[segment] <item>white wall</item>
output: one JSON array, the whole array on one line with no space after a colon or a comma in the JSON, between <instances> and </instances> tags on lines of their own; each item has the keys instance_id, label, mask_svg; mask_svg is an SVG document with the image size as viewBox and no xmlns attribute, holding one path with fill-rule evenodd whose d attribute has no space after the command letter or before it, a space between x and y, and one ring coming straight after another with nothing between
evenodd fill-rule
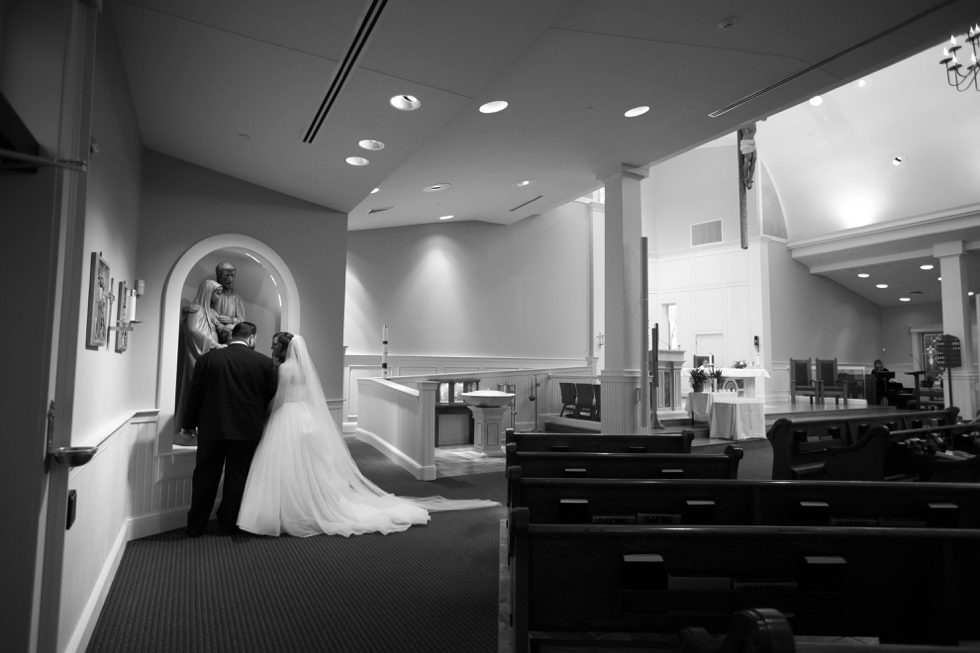
<instances>
[{"instance_id":1,"label":"white wall","mask_svg":"<svg viewBox=\"0 0 980 653\"><path fill-rule=\"evenodd\" d=\"M779 242L770 242L769 247L769 273L772 331L773 357L776 361L786 362L791 358L837 358L839 363L869 365L881 355L881 310L879 306L861 297L833 281L811 273L806 266L794 260L786 246Z\"/></svg>"},{"instance_id":2,"label":"white wall","mask_svg":"<svg viewBox=\"0 0 980 653\"><path fill-rule=\"evenodd\" d=\"M651 261L651 301L650 321L661 323L662 335L666 337L664 306L670 303L677 304L679 348L685 350L686 366L691 364L695 353L701 355L714 354L716 366L729 366L738 359L752 363L754 355L750 317L749 272L750 256L736 243L724 243L716 246L704 246L660 255L657 260Z\"/></svg>"},{"instance_id":3,"label":"white wall","mask_svg":"<svg viewBox=\"0 0 980 653\"><path fill-rule=\"evenodd\" d=\"M142 324L138 333L137 356L142 365L155 370L160 354L176 358L177 352L159 352L162 292L171 269L185 251L205 238L221 234L243 234L265 243L284 260L297 284L302 306L300 332L305 336L328 398L342 397L344 271L346 255L347 227L346 215L251 184L150 150L145 150L138 275L146 280L146 294L140 305ZM161 432L168 432L171 415L161 415ZM154 405L156 387L146 388L149 405Z\"/></svg>"},{"instance_id":4,"label":"white wall","mask_svg":"<svg viewBox=\"0 0 980 653\"><path fill-rule=\"evenodd\" d=\"M85 349L91 252L100 252L110 267L111 277L115 279L111 292L118 295L118 283L124 280L131 289L137 278L137 245L141 196L141 181L143 146L114 30L110 21L102 14L98 24L92 134L101 151L90 156L84 236L85 266L81 289L82 307L79 321L72 436L73 444L98 443L109 424L114 424L134 410L152 406L152 397L143 390L154 385L153 367L140 366L131 350L121 354L115 352L117 332L109 332L108 346L95 350ZM140 325L130 335L130 346L148 336ZM110 324L115 324L118 299L111 307Z\"/></svg>"},{"instance_id":5,"label":"white wall","mask_svg":"<svg viewBox=\"0 0 980 653\"><path fill-rule=\"evenodd\" d=\"M389 352L401 355L490 356L549 358L587 357L589 353L589 223L587 206L574 202L505 227L475 221L350 232L348 237L345 339L349 354L380 354L383 324L389 327Z\"/></svg>"}]
</instances>

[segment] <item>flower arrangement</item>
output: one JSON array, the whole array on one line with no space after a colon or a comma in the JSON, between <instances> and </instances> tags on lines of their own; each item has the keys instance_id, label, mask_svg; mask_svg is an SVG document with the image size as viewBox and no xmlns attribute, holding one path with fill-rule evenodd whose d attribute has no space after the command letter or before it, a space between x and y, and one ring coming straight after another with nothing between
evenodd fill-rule
<instances>
[{"instance_id":1,"label":"flower arrangement","mask_svg":"<svg viewBox=\"0 0 980 653\"><path fill-rule=\"evenodd\" d=\"M690 368L689 375L690 383L695 386L702 385L707 382L708 382L711 376L707 369L703 365L695 368Z\"/></svg>"},{"instance_id":2,"label":"flower arrangement","mask_svg":"<svg viewBox=\"0 0 980 653\"><path fill-rule=\"evenodd\" d=\"M735 369L746 369L748 366L746 361L744 360L738 360L733 363L732 367Z\"/></svg>"}]
</instances>

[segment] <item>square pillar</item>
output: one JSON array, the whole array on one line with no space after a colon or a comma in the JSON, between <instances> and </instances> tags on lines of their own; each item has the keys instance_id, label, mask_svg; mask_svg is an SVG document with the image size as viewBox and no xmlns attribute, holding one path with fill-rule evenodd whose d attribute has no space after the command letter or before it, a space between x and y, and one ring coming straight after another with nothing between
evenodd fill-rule
<instances>
[{"instance_id":1,"label":"square pillar","mask_svg":"<svg viewBox=\"0 0 980 653\"><path fill-rule=\"evenodd\" d=\"M934 256L940 260L943 328L944 333L956 336L960 340L962 367L952 369L952 388L945 388L945 401L947 406L956 406L960 408L960 415L967 419L972 419L976 411L977 403L976 391L977 381L973 365L974 360L970 314L967 260L968 253L962 241L935 244L933 250Z\"/></svg>"}]
</instances>

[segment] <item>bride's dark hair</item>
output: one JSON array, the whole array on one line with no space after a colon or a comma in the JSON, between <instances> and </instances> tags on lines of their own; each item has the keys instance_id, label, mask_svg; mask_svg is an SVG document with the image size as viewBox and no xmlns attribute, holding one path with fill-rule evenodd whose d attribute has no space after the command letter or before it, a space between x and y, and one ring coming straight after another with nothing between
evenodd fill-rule
<instances>
[{"instance_id":1,"label":"bride's dark hair","mask_svg":"<svg viewBox=\"0 0 980 653\"><path fill-rule=\"evenodd\" d=\"M281 364L285 360L290 342L294 337L293 333L285 332L277 332L274 336L274 342L279 344L278 354L275 357L277 364Z\"/></svg>"}]
</instances>

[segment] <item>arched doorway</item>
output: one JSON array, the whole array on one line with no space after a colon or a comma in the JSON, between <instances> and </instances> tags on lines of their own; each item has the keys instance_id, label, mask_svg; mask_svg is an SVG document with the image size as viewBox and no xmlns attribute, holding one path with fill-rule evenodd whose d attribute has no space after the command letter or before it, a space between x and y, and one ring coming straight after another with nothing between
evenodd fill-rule
<instances>
[{"instance_id":1,"label":"arched doorway","mask_svg":"<svg viewBox=\"0 0 980 653\"><path fill-rule=\"evenodd\" d=\"M167 278L163 295L157 404L160 410L159 440L158 453L174 450L172 440L178 353L179 328L182 308L194 297L201 282L207 278L213 279L215 265L222 261L229 261L237 267L235 290L245 299L247 319L258 325L261 340L258 349L278 330L298 331L300 323L300 302L295 282L285 262L269 247L256 239L238 234L223 234L205 239L191 247L178 259Z\"/></svg>"}]
</instances>

